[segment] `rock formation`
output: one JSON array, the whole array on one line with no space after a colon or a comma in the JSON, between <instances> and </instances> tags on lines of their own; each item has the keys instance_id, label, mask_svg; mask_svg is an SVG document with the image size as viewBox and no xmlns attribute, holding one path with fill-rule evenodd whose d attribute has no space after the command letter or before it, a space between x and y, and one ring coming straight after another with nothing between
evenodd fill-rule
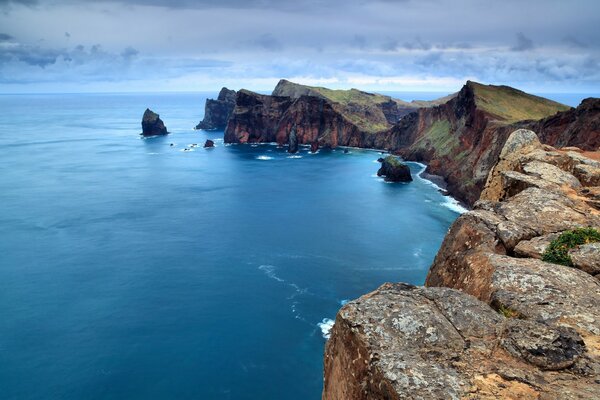
<instances>
[{"instance_id":1,"label":"rock formation","mask_svg":"<svg viewBox=\"0 0 600 400\"><path fill-rule=\"evenodd\" d=\"M205 141L204 148L210 148L214 147L214 142L215 141L208 139Z\"/></svg>"},{"instance_id":2,"label":"rock formation","mask_svg":"<svg viewBox=\"0 0 600 400\"><path fill-rule=\"evenodd\" d=\"M163 122L158 115L149 109L146 109L143 115L142 122L142 136L150 136L165 135L169 133Z\"/></svg>"},{"instance_id":3,"label":"rock formation","mask_svg":"<svg viewBox=\"0 0 600 400\"><path fill-rule=\"evenodd\" d=\"M510 132L520 128L537 129L544 143L561 146L580 145L589 150L593 147L600 136L598 99L587 99L576 109L505 86L496 86L467 82L458 94L446 99L446 103L434 102L403 103L393 99L356 90L342 91L300 85L281 80L271 96L242 91L237 95L235 107L225 132L225 141L229 143L266 142L288 143L291 127L295 125L299 145L317 143L321 147L346 146L383 149L402 155L405 160L428 162L427 172L446 178L448 192L471 206L478 198L489 174ZM408 104L413 112L398 111Z\"/></svg>"},{"instance_id":4,"label":"rock formation","mask_svg":"<svg viewBox=\"0 0 600 400\"><path fill-rule=\"evenodd\" d=\"M296 132L296 128L297 127L293 126L289 135L288 146L288 153L294 153L298 152L298 141Z\"/></svg>"},{"instance_id":5,"label":"rock formation","mask_svg":"<svg viewBox=\"0 0 600 400\"><path fill-rule=\"evenodd\" d=\"M544 250L561 232L578 227L600 227L600 213L597 201L598 188L580 180L575 173L582 164L592 176L600 175L600 163L575 152L543 145L532 131L518 130L509 136L488 176L481 198L471 211L458 218L450 229L427 276L426 287L387 283L375 291L345 305L339 312L325 351L325 378L323 399L583 399L600 398L600 283L599 268L600 244L591 242L571 251L575 267L568 267L541 261Z\"/></svg>"},{"instance_id":6,"label":"rock formation","mask_svg":"<svg viewBox=\"0 0 600 400\"><path fill-rule=\"evenodd\" d=\"M205 105L205 111L203 120L195 127L196 129L211 130L224 130L235 105L236 92L223 87L220 92L217 99L207 99Z\"/></svg>"},{"instance_id":7,"label":"rock formation","mask_svg":"<svg viewBox=\"0 0 600 400\"><path fill-rule=\"evenodd\" d=\"M382 164L380 168L377 173L377 176L383 176L385 181L390 182L408 182L413 180L411 175L410 168L405 164L401 162L394 156L390 155L381 160Z\"/></svg>"}]
</instances>

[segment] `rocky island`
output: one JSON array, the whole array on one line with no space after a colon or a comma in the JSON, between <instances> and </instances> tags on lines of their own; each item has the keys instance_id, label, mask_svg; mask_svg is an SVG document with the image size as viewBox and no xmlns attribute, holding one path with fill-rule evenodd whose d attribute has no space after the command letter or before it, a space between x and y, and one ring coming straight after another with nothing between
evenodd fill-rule
<instances>
[{"instance_id":1,"label":"rocky island","mask_svg":"<svg viewBox=\"0 0 600 400\"><path fill-rule=\"evenodd\" d=\"M146 109L143 115L142 122L142 136L152 136L165 135L169 133L166 127L163 122L160 118L158 114L154 113L151 109Z\"/></svg>"},{"instance_id":2,"label":"rocky island","mask_svg":"<svg viewBox=\"0 0 600 400\"><path fill-rule=\"evenodd\" d=\"M383 176L385 181L390 182L408 182L412 180L410 169L407 165L403 163L394 156L390 155L381 160L381 167L376 174L379 176Z\"/></svg>"}]
</instances>

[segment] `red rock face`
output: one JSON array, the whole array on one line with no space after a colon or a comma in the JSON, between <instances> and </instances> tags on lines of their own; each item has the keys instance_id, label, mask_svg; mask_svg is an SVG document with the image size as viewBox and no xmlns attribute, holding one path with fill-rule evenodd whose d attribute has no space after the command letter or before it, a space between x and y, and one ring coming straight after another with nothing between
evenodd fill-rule
<instances>
[{"instance_id":1,"label":"red rock face","mask_svg":"<svg viewBox=\"0 0 600 400\"><path fill-rule=\"evenodd\" d=\"M600 144L600 99L587 99L581 106L538 121L525 121L509 124L501 121L479 108L473 86L468 82L455 97L440 106L420 109L403 117L392 128L375 133L362 130L346 116L349 112L340 105L318 96L302 95L296 98L262 95L243 90L238 93L235 108L226 128L225 143L276 142L282 145L288 143L291 130L295 125L298 144L316 144L320 147L352 146L365 148L384 149L403 156L406 160L424 162L428 164L427 172L444 177L448 184L448 191L457 198L471 205L477 200L485 184L489 172L498 159L501 150L510 133L520 128L531 129L538 133L543 142L555 146L578 146L585 150L596 150ZM355 110L358 116L369 112L367 108L363 110Z\"/></svg>"},{"instance_id":2,"label":"red rock face","mask_svg":"<svg viewBox=\"0 0 600 400\"><path fill-rule=\"evenodd\" d=\"M596 151L600 146L600 98L587 98L577 107L565 112L558 113L555 115L530 124L527 128L532 130L538 134L542 142L557 147L575 146L587 151Z\"/></svg>"}]
</instances>

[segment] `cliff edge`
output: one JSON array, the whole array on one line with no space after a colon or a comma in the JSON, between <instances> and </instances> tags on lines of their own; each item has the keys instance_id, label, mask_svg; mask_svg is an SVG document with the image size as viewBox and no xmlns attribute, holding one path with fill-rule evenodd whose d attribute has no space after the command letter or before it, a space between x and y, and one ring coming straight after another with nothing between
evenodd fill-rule
<instances>
[{"instance_id":1,"label":"cliff edge","mask_svg":"<svg viewBox=\"0 0 600 400\"><path fill-rule=\"evenodd\" d=\"M572 228L600 227L600 163L573 149L558 149L542 144L532 131L520 129L509 135L488 175L481 198L471 211L460 216L451 227L428 274L425 288L402 284L385 284L375 291L345 305L338 314L325 350L323 399L581 399L600 398L600 246L592 242L573 249L571 267L541 261L549 244Z\"/></svg>"}]
</instances>

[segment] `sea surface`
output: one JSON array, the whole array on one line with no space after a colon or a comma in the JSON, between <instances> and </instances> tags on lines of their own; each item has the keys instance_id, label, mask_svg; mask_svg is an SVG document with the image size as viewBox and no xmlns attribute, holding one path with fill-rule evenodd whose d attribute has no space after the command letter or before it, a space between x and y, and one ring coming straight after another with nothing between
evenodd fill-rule
<instances>
[{"instance_id":1,"label":"sea surface","mask_svg":"<svg viewBox=\"0 0 600 400\"><path fill-rule=\"evenodd\" d=\"M187 94L0 95L0 399L319 399L322 386L322 354L331 320L344 302L371 291L388 280L422 284L441 240L460 210L452 199L441 195L433 184L418 178L410 184L389 184L376 177L378 152L353 149L346 155L341 149L308 154L306 147L293 157L274 145L224 145L222 132L193 131L192 127L202 118L204 99L217 93ZM168 137L140 138L140 119L147 106L159 113L172 133ZM208 137L217 143L213 150L200 147ZM415 175L424 167L411 163Z\"/></svg>"}]
</instances>

